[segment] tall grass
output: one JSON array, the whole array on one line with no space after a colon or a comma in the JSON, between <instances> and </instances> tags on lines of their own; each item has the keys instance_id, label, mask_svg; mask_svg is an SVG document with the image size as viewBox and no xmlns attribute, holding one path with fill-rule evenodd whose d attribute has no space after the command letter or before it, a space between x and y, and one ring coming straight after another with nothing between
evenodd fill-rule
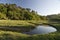
<instances>
[{"instance_id":1,"label":"tall grass","mask_svg":"<svg viewBox=\"0 0 60 40\"><path fill-rule=\"evenodd\" d=\"M39 21L35 20L0 20L0 30L4 30L11 31L24 32L30 31L30 30L34 28L41 23L43 22L40 20L41 21L37 20Z\"/></svg>"},{"instance_id":2,"label":"tall grass","mask_svg":"<svg viewBox=\"0 0 60 40\"><path fill-rule=\"evenodd\" d=\"M34 35L29 35L18 32L6 31L4 31L0 30L0 40L60 40L60 31L59 31L60 29L60 22L59 24L57 23L53 24L52 22L51 24L56 27L59 32L54 33L46 34L44 34L40 35L42 34ZM17 26L21 27L24 26L22 27L27 28L27 30L31 28L28 26L35 26L42 23L46 23L46 21L42 22L44 21L38 21L34 20L36 21L32 20L0 20L0 27L3 26L7 26L5 27L11 26L15 26L13 28L16 26L17 28ZM49 24L49 23L48 22L48 24ZM12 27L10 27L10 28L11 28ZM24 28L24 30L25 30L25 29Z\"/></svg>"},{"instance_id":3,"label":"tall grass","mask_svg":"<svg viewBox=\"0 0 60 40\"><path fill-rule=\"evenodd\" d=\"M0 20L0 26L31 26L29 25L34 26L36 26L34 25L44 22L39 20L38 21L34 20Z\"/></svg>"},{"instance_id":4,"label":"tall grass","mask_svg":"<svg viewBox=\"0 0 60 40\"><path fill-rule=\"evenodd\" d=\"M60 40L60 34L58 33L49 34L37 35L28 35L15 32L7 31L0 31L0 40Z\"/></svg>"}]
</instances>

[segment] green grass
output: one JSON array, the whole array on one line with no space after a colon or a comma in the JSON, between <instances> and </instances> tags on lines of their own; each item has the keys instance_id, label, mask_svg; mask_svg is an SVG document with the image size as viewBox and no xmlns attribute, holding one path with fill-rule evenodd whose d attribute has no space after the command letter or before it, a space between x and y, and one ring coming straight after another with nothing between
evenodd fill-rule
<instances>
[{"instance_id":1,"label":"green grass","mask_svg":"<svg viewBox=\"0 0 60 40\"><path fill-rule=\"evenodd\" d=\"M35 20L0 20L0 29L3 30L12 31L21 32L25 32L29 31L34 28L38 25L46 22L47 21L37 20L39 21ZM16 28L18 29L15 29Z\"/></svg>"},{"instance_id":2,"label":"green grass","mask_svg":"<svg viewBox=\"0 0 60 40\"><path fill-rule=\"evenodd\" d=\"M26 21L18 20L0 20L0 26L25 26L29 25L33 25L35 24L31 24Z\"/></svg>"},{"instance_id":3,"label":"green grass","mask_svg":"<svg viewBox=\"0 0 60 40\"><path fill-rule=\"evenodd\" d=\"M0 40L60 40L60 34L58 33L45 34L41 35L42 34L36 35L29 35L16 32L6 31L1 31L0 29Z\"/></svg>"},{"instance_id":4,"label":"green grass","mask_svg":"<svg viewBox=\"0 0 60 40\"><path fill-rule=\"evenodd\" d=\"M39 21L33 20L0 20L0 26L21 26L19 27L24 26L26 27L27 26L35 26L36 24L45 23L47 21L37 20Z\"/></svg>"},{"instance_id":5,"label":"green grass","mask_svg":"<svg viewBox=\"0 0 60 40\"><path fill-rule=\"evenodd\" d=\"M21 40L28 37L29 35L24 34L16 32L6 31L1 31L0 29L0 40Z\"/></svg>"},{"instance_id":6,"label":"green grass","mask_svg":"<svg viewBox=\"0 0 60 40\"><path fill-rule=\"evenodd\" d=\"M31 24L25 21L19 20L0 20L0 26L23 26L32 25L34 24Z\"/></svg>"},{"instance_id":7,"label":"green grass","mask_svg":"<svg viewBox=\"0 0 60 40\"><path fill-rule=\"evenodd\" d=\"M5 26L5 28L4 28L5 30L2 31L2 29L0 29L0 40L60 40L60 31L59 30L60 30L60 23L53 23L53 22L48 22L48 23L46 21L36 21L36 20L34 21L34 20L0 20L0 28L2 26L3 27ZM47 24L50 24L53 25L57 29L57 32L51 33L50 34L27 35L27 34L23 34L23 33L21 33L21 31L25 31L25 29L28 30L30 29L30 27L36 26L43 23L47 23ZM14 30L16 32L11 31L12 29L10 29L10 32L9 29L6 30L6 27L8 27L8 28L19 28L20 29L21 28L21 30L19 30L20 32L17 32L18 30L16 31ZM24 29L22 30L22 28ZM21 27L23 27L21 28ZM19 27L18 26L19 26ZM5 31L6 30L6 31Z\"/></svg>"}]
</instances>

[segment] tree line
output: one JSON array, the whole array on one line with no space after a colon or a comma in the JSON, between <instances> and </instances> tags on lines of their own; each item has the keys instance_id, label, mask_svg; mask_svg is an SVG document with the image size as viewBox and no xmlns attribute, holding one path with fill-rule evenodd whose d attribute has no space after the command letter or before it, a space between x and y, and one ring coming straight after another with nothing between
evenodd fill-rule
<instances>
[{"instance_id":1,"label":"tree line","mask_svg":"<svg viewBox=\"0 0 60 40\"><path fill-rule=\"evenodd\" d=\"M37 20L44 19L42 16L38 15L36 11L32 10L29 8L23 8L19 6L18 6L15 4L0 4L0 20Z\"/></svg>"},{"instance_id":2,"label":"tree line","mask_svg":"<svg viewBox=\"0 0 60 40\"><path fill-rule=\"evenodd\" d=\"M60 14L52 14L54 15L50 15L46 16L49 21L58 22L60 22Z\"/></svg>"}]
</instances>

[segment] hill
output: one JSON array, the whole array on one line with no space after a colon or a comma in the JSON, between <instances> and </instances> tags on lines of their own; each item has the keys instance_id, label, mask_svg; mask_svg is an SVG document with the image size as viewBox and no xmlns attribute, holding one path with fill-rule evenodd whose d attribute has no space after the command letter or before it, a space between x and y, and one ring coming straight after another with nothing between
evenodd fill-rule
<instances>
[{"instance_id":1,"label":"hill","mask_svg":"<svg viewBox=\"0 0 60 40\"><path fill-rule=\"evenodd\" d=\"M53 15L48 15L47 18L49 21L58 22L60 21L60 14L55 14Z\"/></svg>"},{"instance_id":2,"label":"hill","mask_svg":"<svg viewBox=\"0 0 60 40\"><path fill-rule=\"evenodd\" d=\"M29 8L23 8L19 6L18 6L15 4L0 4L0 20L4 19L5 20L40 20L41 18L40 19L41 16L37 14L37 12L33 10L32 10Z\"/></svg>"}]
</instances>

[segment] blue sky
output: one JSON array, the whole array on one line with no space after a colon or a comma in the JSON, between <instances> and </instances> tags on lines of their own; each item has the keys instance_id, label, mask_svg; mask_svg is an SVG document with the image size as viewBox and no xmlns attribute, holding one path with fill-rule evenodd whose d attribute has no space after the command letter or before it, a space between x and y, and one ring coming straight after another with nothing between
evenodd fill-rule
<instances>
[{"instance_id":1,"label":"blue sky","mask_svg":"<svg viewBox=\"0 0 60 40\"><path fill-rule=\"evenodd\" d=\"M25 8L29 8L34 10L38 12L38 14L43 15L45 15L56 14L60 13L60 0L0 0L0 3L9 3L13 4L11 3L15 4L14 3Z\"/></svg>"}]
</instances>

